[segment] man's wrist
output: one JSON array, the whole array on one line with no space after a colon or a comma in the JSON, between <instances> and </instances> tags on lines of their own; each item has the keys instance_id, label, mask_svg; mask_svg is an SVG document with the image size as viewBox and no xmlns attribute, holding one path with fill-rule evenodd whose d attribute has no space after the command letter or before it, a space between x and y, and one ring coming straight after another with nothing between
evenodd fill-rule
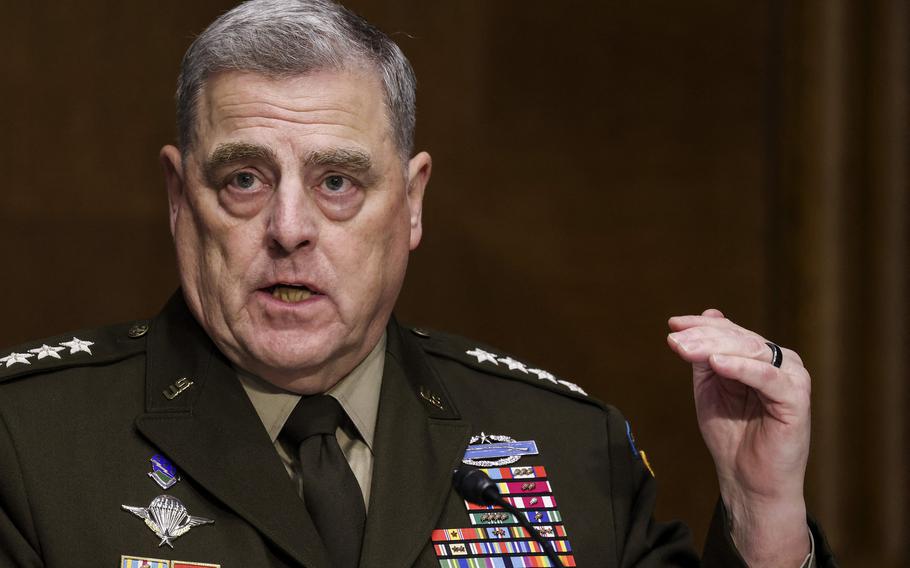
<instances>
[{"instance_id":1,"label":"man's wrist","mask_svg":"<svg viewBox=\"0 0 910 568\"><path fill-rule=\"evenodd\" d=\"M798 499L771 503L758 500L724 500L731 537L738 551L750 568L771 567L803 566L811 550L811 539L807 523L805 501L801 497Z\"/></svg>"}]
</instances>

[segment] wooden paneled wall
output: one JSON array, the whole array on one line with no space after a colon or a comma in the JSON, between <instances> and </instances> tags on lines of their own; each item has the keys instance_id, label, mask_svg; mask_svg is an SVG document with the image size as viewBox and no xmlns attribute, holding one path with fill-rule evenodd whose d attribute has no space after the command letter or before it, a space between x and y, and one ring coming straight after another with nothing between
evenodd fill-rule
<instances>
[{"instance_id":1,"label":"wooden paneled wall","mask_svg":"<svg viewBox=\"0 0 910 568\"><path fill-rule=\"evenodd\" d=\"M596 2L357 0L348 4L392 34L412 60L419 77L418 147L434 154L434 170L425 210L425 240L413 257L398 312L402 320L476 337L570 378L625 411L656 470L662 493L659 516L686 518L701 541L716 495L713 467L696 429L688 369L665 348L666 317L716 306L741 323L802 352L815 379L815 433L809 485L812 509L829 530L834 548L851 565L896 566L907 554L907 179L908 13L903 0L669 2L650 0ZM156 150L174 138L172 92L180 58L194 35L232 1L97 2L13 3L3 40L2 157L7 190L0 192L0 252L4 295L0 344L7 345L69 329L152 315L177 285Z\"/></svg>"},{"instance_id":2,"label":"wooden paneled wall","mask_svg":"<svg viewBox=\"0 0 910 568\"><path fill-rule=\"evenodd\" d=\"M771 195L782 214L774 217L772 249L782 261L776 268L775 324L784 335L803 346L815 379L813 466L809 482L810 496L846 566L902 566L908 554L908 510L910 494L908 426L908 301L908 159L910 155L910 6L904 1L880 0L861 2L821 0L796 3L780 2L777 8L780 34L775 49L780 70L776 138L779 179Z\"/></svg>"}]
</instances>

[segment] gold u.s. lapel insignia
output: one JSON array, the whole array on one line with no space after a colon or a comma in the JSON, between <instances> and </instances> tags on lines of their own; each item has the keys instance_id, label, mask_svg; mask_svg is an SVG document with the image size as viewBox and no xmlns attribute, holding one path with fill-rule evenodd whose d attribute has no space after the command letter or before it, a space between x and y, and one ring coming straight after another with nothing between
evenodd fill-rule
<instances>
[{"instance_id":1,"label":"gold u.s. lapel insignia","mask_svg":"<svg viewBox=\"0 0 910 568\"><path fill-rule=\"evenodd\" d=\"M194 381L185 377L183 377L176 381L163 391L164 396L169 400L173 400L182 393L193 385Z\"/></svg>"},{"instance_id":2,"label":"gold u.s. lapel insignia","mask_svg":"<svg viewBox=\"0 0 910 568\"><path fill-rule=\"evenodd\" d=\"M432 405L440 410L445 410L444 403L443 405L442 399L439 395L430 390L426 386L421 385L419 391L421 398Z\"/></svg>"}]
</instances>

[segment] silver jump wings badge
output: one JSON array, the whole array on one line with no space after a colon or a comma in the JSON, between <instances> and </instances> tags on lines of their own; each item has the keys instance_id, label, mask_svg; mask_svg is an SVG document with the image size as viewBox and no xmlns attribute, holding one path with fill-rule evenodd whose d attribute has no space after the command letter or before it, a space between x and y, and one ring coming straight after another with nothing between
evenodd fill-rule
<instances>
[{"instance_id":1,"label":"silver jump wings badge","mask_svg":"<svg viewBox=\"0 0 910 568\"><path fill-rule=\"evenodd\" d=\"M161 539L159 546L166 544L173 548L172 540L185 534L192 528L201 525L214 523L214 520L190 515L180 500L170 495L159 495L153 499L148 507L137 507L122 505L123 509L132 513L144 521L147 526Z\"/></svg>"}]
</instances>

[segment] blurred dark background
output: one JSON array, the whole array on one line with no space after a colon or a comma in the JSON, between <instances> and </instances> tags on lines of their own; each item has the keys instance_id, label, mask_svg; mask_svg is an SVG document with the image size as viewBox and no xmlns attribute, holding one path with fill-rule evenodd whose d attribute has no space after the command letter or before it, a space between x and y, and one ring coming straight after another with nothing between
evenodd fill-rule
<instances>
[{"instance_id":1,"label":"blurred dark background","mask_svg":"<svg viewBox=\"0 0 910 568\"><path fill-rule=\"evenodd\" d=\"M353 0L347 4L394 36L411 59L419 78L418 146L434 155L434 173L426 202L424 243L414 255L398 312L402 320L482 339L566 377L625 411L662 484L659 517L687 519L701 542L717 491L713 467L696 429L688 369L665 348L666 317L717 306L738 322L800 351L814 377L814 441L807 486L811 505L845 566L903 566L908 550L908 247L908 120L910 21L907 2L899 0L697 1L615 0L600 2ZM177 285L156 151L174 138L172 93L181 55L197 32L233 1L108 1L9 4L3 37L2 164L7 183L0 195L0 250L3 297L0 344L9 345L66 330L153 315Z\"/></svg>"}]
</instances>

